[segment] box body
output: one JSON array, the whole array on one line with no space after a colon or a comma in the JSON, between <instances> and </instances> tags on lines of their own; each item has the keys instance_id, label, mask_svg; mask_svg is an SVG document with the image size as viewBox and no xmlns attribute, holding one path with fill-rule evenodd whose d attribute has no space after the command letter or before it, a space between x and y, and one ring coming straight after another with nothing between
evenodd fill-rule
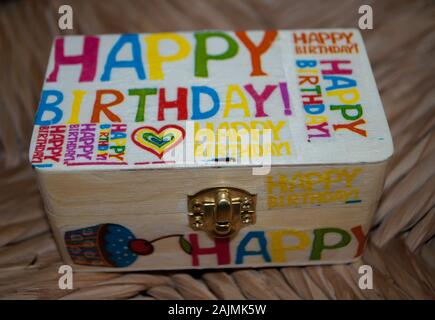
<instances>
[{"instance_id":1,"label":"box body","mask_svg":"<svg viewBox=\"0 0 435 320\"><path fill-rule=\"evenodd\" d=\"M381 193L386 162L392 153L391 137L361 37L357 30L350 29L234 32L208 31L185 33L115 35L57 38L54 42L30 148L30 159L36 170L48 217L63 258L76 269L88 271L185 269L347 263L362 255L372 216ZM188 197L208 188L238 188L256 196L255 219L225 237L193 228L189 220ZM213 219L219 220L222 208L215 205Z\"/></svg>"},{"instance_id":2,"label":"box body","mask_svg":"<svg viewBox=\"0 0 435 320\"><path fill-rule=\"evenodd\" d=\"M111 224L123 227L131 231L106 243L100 250L104 250L120 240L125 244L129 238L148 240L150 248L149 254L136 256L133 262L125 267L132 270L144 270L240 267L282 265L296 265L349 262L361 255L377 200L382 188L384 164L357 165L273 167L269 175L255 177L249 168L176 169L163 172L156 170L124 171L121 175L113 172L46 174L41 179L42 190L46 196L46 208L62 253L67 264L84 263L80 268L84 270L96 269L92 264L109 271L112 266L103 264L96 248L94 235L88 237L89 228ZM236 236L230 239L213 239L203 232L196 232L189 227L186 211L186 196L211 186L231 186L245 189L257 195L257 222L253 226L242 228ZM321 180L310 189L298 187L291 191L293 180L295 184L310 176L319 176ZM107 197L110 187L115 185L124 192ZM328 180L333 177L337 180L328 187ZM94 254L98 255L97 260L92 259Z\"/></svg>"}]
</instances>

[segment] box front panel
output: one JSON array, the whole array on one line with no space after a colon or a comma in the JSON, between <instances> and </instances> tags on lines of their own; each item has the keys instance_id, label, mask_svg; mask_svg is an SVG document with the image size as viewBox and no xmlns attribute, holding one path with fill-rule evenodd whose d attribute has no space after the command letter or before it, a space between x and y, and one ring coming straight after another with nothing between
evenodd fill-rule
<instances>
[{"instance_id":1,"label":"box front panel","mask_svg":"<svg viewBox=\"0 0 435 320\"><path fill-rule=\"evenodd\" d=\"M122 184L112 193L100 188L80 193L88 196L93 193L92 199L106 199L105 203L96 201L92 207L78 198L76 207L61 205L52 202L54 211L47 209L58 242L65 260L80 270L110 270L114 268L129 270L142 270L241 267L341 263L352 261L362 254L372 216L383 180L384 163L379 165L341 166L276 167L266 176L254 176L250 173L215 169L195 179L193 184L181 179L186 170L179 171L180 180L151 185L159 191L153 194L145 188L132 194ZM187 197L203 189L217 186L236 187L257 195L256 223L242 228L234 237L219 239L200 231L193 230L189 223L187 211ZM117 182L124 180L134 184L140 182L119 175ZM171 189L165 190L165 186L172 186L178 193L171 193ZM67 195L59 194L56 199L69 199ZM142 198L147 198L146 204L140 209ZM67 184L71 184L67 176L62 179ZM82 186L92 185L92 178ZM105 176L106 183L111 181ZM241 181L235 177L244 177ZM115 185L115 180L108 184ZM141 184L134 186L140 189ZM73 173L72 180L77 177Z\"/></svg>"},{"instance_id":2,"label":"box front panel","mask_svg":"<svg viewBox=\"0 0 435 320\"><path fill-rule=\"evenodd\" d=\"M55 234L66 262L72 265L75 270L96 271L117 269L130 270L145 270L243 267L340 263L350 262L362 255L368 229L368 217L371 213L365 208L338 208L329 212L316 208L273 212L258 219L254 226L244 228L233 238L218 239L209 237L206 233L193 231L187 224L184 215L174 214L162 216L109 216L105 217L89 216L78 221L70 217L50 217L56 228Z\"/></svg>"},{"instance_id":3,"label":"box front panel","mask_svg":"<svg viewBox=\"0 0 435 320\"><path fill-rule=\"evenodd\" d=\"M77 216L119 214L161 215L186 212L187 195L192 195L204 189L215 187L233 187L243 189L258 196L257 210L260 214L275 210L297 208L368 206L377 198L378 186L383 180L384 164L355 165L271 167L270 172L264 175L254 175L252 168L181 169L173 170L151 170L88 172L57 174L53 173L41 175L39 179L45 202L48 211L60 216Z\"/></svg>"}]
</instances>

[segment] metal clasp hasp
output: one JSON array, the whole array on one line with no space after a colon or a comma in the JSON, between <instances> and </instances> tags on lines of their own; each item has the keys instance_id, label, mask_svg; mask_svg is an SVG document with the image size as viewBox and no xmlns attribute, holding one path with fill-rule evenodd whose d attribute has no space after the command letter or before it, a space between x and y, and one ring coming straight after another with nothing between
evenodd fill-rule
<instances>
[{"instance_id":1,"label":"metal clasp hasp","mask_svg":"<svg viewBox=\"0 0 435 320\"><path fill-rule=\"evenodd\" d=\"M203 190L192 196L188 196L189 225L195 230L201 230L206 232L211 236L215 238L224 238L233 236L244 226L255 224L256 220L256 195L250 193L244 190L230 187L217 187Z\"/></svg>"}]
</instances>

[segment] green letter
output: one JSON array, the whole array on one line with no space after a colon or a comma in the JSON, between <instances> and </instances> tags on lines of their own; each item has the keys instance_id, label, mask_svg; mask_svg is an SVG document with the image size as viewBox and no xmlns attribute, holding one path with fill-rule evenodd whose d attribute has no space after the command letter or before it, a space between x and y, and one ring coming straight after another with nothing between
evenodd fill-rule
<instances>
[{"instance_id":1,"label":"green letter","mask_svg":"<svg viewBox=\"0 0 435 320\"><path fill-rule=\"evenodd\" d=\"M321 254L324 249L336 249L341 248L349 244L351 240L351 236L345 231L341 229L337 228L323 228L314 230L315 237L313 242L313 246L310 258L310 260L321 260ZM325 235L328 233L336 233L341 235L341 240L336 243L337 244L331 245L325 245Z\"/></svg>"},{"instance_id":2,"label":"green letter","mask_svg":"<svg viewBox=\"0 0 435 320\"><path fill-rule=\"evenodd\" d=\"M139 96L139 100L138 107L136 115L135 122L143 122L145 119L145 110L146 96L149 95L154 95L158 92L156 88L144 88L142 89L129 89L128 93L130 96L135 95Z\"/></svg>"},{"instance_id":3,"label":"green letter","mask_svg":"<svg viewBox=\"0 0 435 320\"><path fill-rule=\"evenodd\" d=\"M233 57L237 54L238 50L238 45L236 41L224 32L205 32L201 33L195 33L196 42L195 57L195 77L208 77L208 70L207 66L208 60L223 60L228 59ZM207 39L214 37L221 38L227 41L228 47L226 51L220 54L212 55L207 53Z\"/></svg>"}]
</instances>

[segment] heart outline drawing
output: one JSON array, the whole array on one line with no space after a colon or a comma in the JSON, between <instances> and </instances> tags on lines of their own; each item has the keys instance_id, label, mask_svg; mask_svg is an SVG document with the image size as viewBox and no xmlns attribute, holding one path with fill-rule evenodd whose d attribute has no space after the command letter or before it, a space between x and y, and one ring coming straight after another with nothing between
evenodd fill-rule
<instances>
[{"instance_id":1,"label":"heart outline drawing","mask_svg":"<svg viewBox=\"0 0 435 320\"><path fill-rule=\"evenodd\" d=\"M166 125L158 129L151 126L145 126L137 128L132 132L131 137L133 142L138 146L143 149L152 153L161 159L165 153L177 146L185 137L185 130L181 127L177 125Z\"/></svg>"}]
</instances>

